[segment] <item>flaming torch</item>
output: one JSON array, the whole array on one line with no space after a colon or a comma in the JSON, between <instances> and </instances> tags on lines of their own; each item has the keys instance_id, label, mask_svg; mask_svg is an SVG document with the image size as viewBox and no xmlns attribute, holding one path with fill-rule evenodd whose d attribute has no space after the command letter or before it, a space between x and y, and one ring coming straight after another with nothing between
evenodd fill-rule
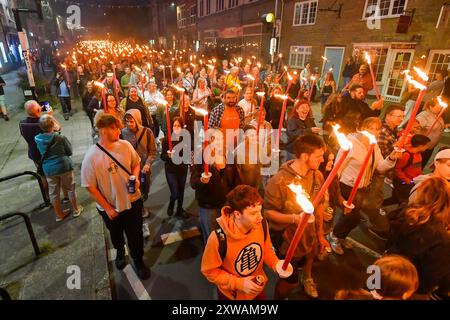
<instances>
[{"instance_id":1,"label":"flaming torch","mask_svg":"<svg viewBox=\"0 0 450 320\"><path fill-rule=\"evenodd\" d=\"M377 85L375 76L372 65L371 60L371 58L367 51L365 53L365 58L369 66L372 79L373 85L375 92L377 100L380 100L380 97Z\"/></svg>"},{"instance_id":2,"label":"flaming torch","mask_svg":"<svg viewBox=\"0 0 450 320\"><path fill-rule=\"evenodd\" d=\"M208 120L209 122L208 115L208 111L205 110L200 108L196 108L192 107L194 108L195 112L203 116L204 128L204 133L203 150L207 150L206 149L208 145L207 135L208 127ZM213 175L209 172L209 165L205 158L204 163L204 172L202 173L202 177L205 178L209 178Z\"/></svg>"},{"instance_id":3,"label":"flaming torch","mask_svg":"<svg viewBox=\"0 0 450 320\"><path fill-rule=\"evenodd\" d=\"M315 87L316 78L313 76L310 77L310 78L312 82L309 94L308 95L308 102L310 102L312 97L313 91L314 85Z\"/></svg>"},{"instance_id":4,"label":"flaming torch","mask_svg":"<svg viewBox=\"0 0 450 320\"><path fill-rule=\"evenodd\" d=\"M313 205L309 199L309 195L305 191L300 184L291 183L288 187L291 191L295 193L297 202L303 211L300 222L298 226L292 241L287 251L285 260L281 260L277 263L276 268L277 272L282 278L286 278L292 273L288 268L289 264L292 259L293 254L306 228L308 219L313 215L315 209Z\"/></svg>"},{"instance_id":5,"label":"flaming torch","mask_svg":"<svg viewBox=\"0 0 450 320\"><path fill-rule=\"evenodd\" d=\"M256 94L260 97L261 101L259 111L259 115L257 125L257 135L259 136L260 127L262 122L263 122L263 118L262 118L264 106L265 96L265 92L263 91L261 92L257 92Z\"/></svg>"},{"instance_id":6,"label":"flaming torch","mask_svg":"<svg viewBox=\"0 0 450 320\"><path fill-rule=\"evenodd\" d=\"M169 146L169 150L167 152L171 157L173 148L172 140L171 129L172 131L170 118L169 107L167 101L158 98L154 100L159 104L165 106L166 115L167 133L167 137Z\"/></svg>"},{"instance_id":7,"label":"flaming torch","mask_svg":"<svg viewBox=\"0 0 450 320\"><path fill-rule=\"evenodd\" d=\"M409 70L405 70L404 73L407 81L411 83L414 87L420 90L419 94L412 112L404 132L402 137L400 139L398 145L398 149L402 150L404 145L406 141L406 138L411 130L419 108L424 97L427 87L423 84L417 81L409 74L410 72ZM418 68L414 67L414 69L419 77L424 81L428 81L428 77L425 72L424 72Z\"/></svg>"},{"instance_id":8,"label":"flaming torch","mask_svg":"<svg viewBox=\"0 0 450 320\"><path fill-rule=\"evenodd\" d=\"M283 102L281 114L279 123L278 134L278 147L281 140L282 129L285 116L286 107L287 105L288 95L280 95L276 94L278 95L273 95L277 98L283 99L284 100ZM279 152L279 149L275 150L273 151Z\"/></svg>"},{"instance_id":9,"label":"flaming torch","mask_svg":"<svg viewBox=\"0 0 450 320\"><path fill-rule=\"evenodd\" d=\"M337 137L339 143L342 149L344 150L341 157L335 165L333 169L324 183L318 193L315 197L312 204L312 208L302 199L301 203L299 202L302 208L307 214L303 214L297 228L292 241L290 245L286 254L286 257L282 264L281 269L286 271L291 260L295 250L302 235L306 227L307 222L314 210L320 203L324 195L349 153L352 147L352 143L348 140L344 134L338 131L340 127L337 123L332 127Z\"/></svg>"}]
</instances>

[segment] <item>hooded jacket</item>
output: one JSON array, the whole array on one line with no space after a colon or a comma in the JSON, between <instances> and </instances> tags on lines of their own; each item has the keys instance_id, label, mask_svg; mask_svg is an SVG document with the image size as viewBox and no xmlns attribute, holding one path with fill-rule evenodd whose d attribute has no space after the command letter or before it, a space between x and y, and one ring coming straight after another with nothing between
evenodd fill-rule
<instances>
[{"instance_id":1,"label":"hooded jacket","mask_svg":"<svg viewBox=\"0 0 450 320\"><path fill-rule=\"evenodd\" d=\"M135 149L139 155L141 159L140 168L147 164L151 166L157 155L155 140L154 136L151 130L145 127L143 127L142 123L141 112L137 109L129 109L124 115L130 115L135 120L137 127L137 132L132 132L129 128L125 127L122 131L122 138L130 143ZM137 143L140 138L143 134L138 146Z\"/></svg>"},{"instance_id":2,"label":"hooded jacket","mask_svg":"<svg viewBox=\"0 0 450 320\"><path fill-rule=\"evenodd\" d=\"M43 162L43 170L46 176L54 176L62 174L73 170L73 163L70 157L72 154L72 150L71 145L67 138L63 136L58 133L44 133L38 134L35 138L36 144L41 156L47 151L49 144L54 140L52 139L57 139L51 146L47 155Z\"/></svg>"},{"instance_id":3,"label":"hooded jacket","mask_svg":"<svg viewBox=\"0 0 450 320\"><path fill-rule=\"evenodd\" d=\"M268 232L264 242L264 236L263 225L260 223L255 226L246 234L241 232L234 220L234 215L225 213L223 207L221 215L217 220L218 223L227 237L227 251L224 260L221 259L219 252L219 241L215 232L211 233L207 242L202 259L201 271L208 280L216 285L221 292L228 298L234 300L252 300L256 295L243 293L243 290L245 277L255 277L258 275L263 275L266 284L268 279L263 269L263 264L266 264L270 269L275 271L276 264L279 260L276 255L272 247L270 236ZM255 254L250 257L250 252Z\"/></svg>"},{"instance_id":4,"label":"hooded jacket","mask_svg":"<svg viewBox=\"0 0 450 320\"><path fill-rule=\"evenodd\" d=\"M264 202L264 211L272 210L285 214L300 214L303 210L297 202L295 195L289 188L288 185L296 180L301 184L303 188L310 197L310 201L313 201L325 179L319 170L309 170L307 174L299 178L298 174L292 169L291 164L297 160L292 160L283 164L278 173L269 180L265 189ZM315 223L308 223L304 233L294 253L294 258L298 259L303 257L309 253L318 242L318 237L323 235L323 229L322 225L323 219L323 205L321 204L316 209L314 213L315 219ZM280 224L268 219L271 230L282 232L284 241L280 248L280 252L285 254L292 240L297 228L297 224Z\"/></svg>"}]
</instances>

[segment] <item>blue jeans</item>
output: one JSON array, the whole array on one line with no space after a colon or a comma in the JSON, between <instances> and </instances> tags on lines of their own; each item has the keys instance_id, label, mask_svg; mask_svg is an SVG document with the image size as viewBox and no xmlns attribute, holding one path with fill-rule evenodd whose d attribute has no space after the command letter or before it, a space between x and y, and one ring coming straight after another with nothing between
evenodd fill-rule
<instances>
[{"instance_id":1,"label":"blue jeans","mask_svg":"<svg viewBox=\"0 0 450 320\"><path fill-rule=\"evenodd\" d=\"M211 209L199 207L199 218L200 226L202 234L203 243L206 245L207 241L212 230L212 223L216 217L218 213L218 209Z\"/></svg>"},{"instance_id":2,"label":"blue jeans","mask_svg":"<svg viewBox=\"0 0 450 320\"><path fill-rule=\"evenodd\" d=\"M165 171L167 181L169 186L170 192L170 201L174 203L177 199L178 201L178 206L181 207L183 203L184 199L185 184L186 184L188 168L186 165L185 168L182 172L177 173Z\"/></svg>"}]
</instances>

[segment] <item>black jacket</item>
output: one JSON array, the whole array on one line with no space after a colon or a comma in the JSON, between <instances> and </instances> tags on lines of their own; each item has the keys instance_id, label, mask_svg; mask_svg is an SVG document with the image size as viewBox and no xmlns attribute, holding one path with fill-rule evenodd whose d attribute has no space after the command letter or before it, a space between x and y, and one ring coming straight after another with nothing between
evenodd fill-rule
<instances>
[{"instance_id":1,"label":"black jacket","mask_svg":"<svg viewBox=\"0 0 450 320\"><path fill-rule=\"evenodd\" d=\"M178 156L183 158L183 162L180 164L175 164L172 160L167 153L169 149L169 145L167 137L164 137L161 144L161 158L165 163L165 171L178 174L187 174L187 170L190 163L191 156L190 153L185 157L183 151L181 151ZM180 141L172 141L173 148L179 144L184 144L181 138ZM190 161L184 161L184 158L188 159ZM171 139L174 139L173 134ZM183 146L178 146L181 147Z\"/></svg>"},{"instance_id":2,"label":"black jacket","mask_svg":"<svg viewBox=\"0 0 450 320\"><path fill-rule=\"evenodd\" d=\"M416 267L419 275L420 293L428 293L436 286L445 283L449 284L450 276L450 234L446 231L443 223L439 221L430 220L424 224L417 226L411 226L405 221L403 209L392 211L389 215L391 222L390 234L387 249L388 252L402 255L410 259Z\"/></svg>"},{"instance_id":3,"label":"black jacket","mask_svg":"<svg viewBox=\"0 0 450 320\"><path fill-rule=\"evenodd\" d=\"M226 194L239 184L236 169L234 165L227 165L223 170L218 170L213 166L209 166L209 169L212 175L208 184L203 184L200 180L202 172L203 174L204 169L203 165L196 164L192 169L190 181L191 186L195 191L195 197L200 207L212 209L214 208L219 209L226 203Z\"/></svg>"}]
</instances>

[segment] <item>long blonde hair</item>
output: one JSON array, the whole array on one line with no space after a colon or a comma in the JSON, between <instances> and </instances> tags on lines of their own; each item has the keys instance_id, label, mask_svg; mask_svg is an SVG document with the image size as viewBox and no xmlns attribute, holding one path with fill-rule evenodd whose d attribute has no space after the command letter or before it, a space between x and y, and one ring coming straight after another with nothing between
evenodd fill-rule
<instances>
[{"instance_id":1,"label":"long blonde hair","mask_svg":"<svg viewBox=\"0 0 450 320\"><path fill-rule=\"evenodd\" d=\"M417 195L412 205L408 207L405 213L406 221L411 225L421 225L431 220L440 221L447 225L449 220L450 212L450 183L443 178L439 177L431 177L420 184L416 189Z\"/></svg>"}]
</instances>

